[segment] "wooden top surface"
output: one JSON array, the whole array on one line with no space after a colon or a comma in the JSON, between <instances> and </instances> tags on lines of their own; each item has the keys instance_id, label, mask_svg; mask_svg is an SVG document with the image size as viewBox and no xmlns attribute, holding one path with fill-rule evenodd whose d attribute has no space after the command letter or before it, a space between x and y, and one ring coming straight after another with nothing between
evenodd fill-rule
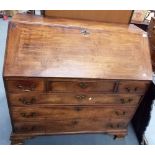
<instances>
[{"instance_id":1,"label":"wooden top surface","mask_svg":"<svg viewBox=\"0 0 155 155\"><path fill-rule=\"evenodd\" d=\"M110 24L101 22L85 21L81 20L61 19L57 18L53 19L28 15L17 14L12 20L9 25L7 45L4 72L4 76L11 77L49 77L72 78L87 78L110 79L122 79L145 80L152 80L152 70L150 58L147 34L138 28L132 25Z\"/></svg>"},{"instance_id":2,"label":"wooden top surface","mask_svg":"<svg viewBox=\"0 0 155 155\"><path fill-rule=\"evenodd\" d=\"M108 22L112 23L116 23L129 24L133 11L131 10L45 10L44 14L48 17L59 17L64 18L81 19L97 21Z\"/></svg>"}]
</instances>

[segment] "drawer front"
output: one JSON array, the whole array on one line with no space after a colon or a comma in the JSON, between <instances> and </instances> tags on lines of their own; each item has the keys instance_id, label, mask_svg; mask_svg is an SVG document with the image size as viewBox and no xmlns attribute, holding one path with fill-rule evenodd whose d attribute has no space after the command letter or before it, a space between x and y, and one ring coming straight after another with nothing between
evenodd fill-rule
<instances>
[{"instance_id":1,"label":"drawer front","mask_svg":"<svg viewBox=\"0 0 155 155\"><path fill-rule=\"evenodd\" d=\"M15 121L21 120L20 121L33 121L46 119L47 120L61 120L65 118L66 119L77 119L86 118L90 119L97 118L104 118L105 120L116 119L114 118L120 119L118 118L129 120L132 116L135 110L135 108L128 108L130 107L124 108L115 107L91 106L55 106L43 107L39 107L35 106L35 107L28 108L20 107L11 107L13 119Z\"/></svg>"},{"instance_id":2,"label":"drawer front","mask_svg":"<svg viewBox=\"0 0 155 155\"><path fill-rule=\"evenodd\" d=\"M39 92L43 92L44 90L44 81L40 80L7 80L6 83L7 88L8 92L14 93L25 92L33 92L35 91Z\"/></svg>"},{"instance_id":3,"label":"drawer front","mask_svg":"<svg viewBox=\"0 0 155 155\"><path fill-rule=\"evenodd\" d=\"M101 80L97 81L48 81L47 87L48 85L48 91L51 92L113 92L114 90L115 85L115 81L111 80Z\"/></svg>"},{"instance_id":4,"label":"drawer front","mask_svg":"<svg viewBox=\"0 0 155 155\"><path fill-rule=\"evenodd\" d=\"M16 122L14 125L14 132L17 133L57 133L74 132L100 132L98 131L104 132L108 131L107 132L111 131L118 130L126 129L128 124L129 123L124 120L120 120L106 121L105 120L101 118L97 119L93 118L94 119L86 119L82 118L84 119L73 119L53 121L47 121L45 120L41 122L35 121L37 122L32 121L28 122L21 123L23 122Z\"/></svg>"},{"instance_id":5,"label":"drawer front","mask_svg":"<svg viewBox=\"0 0 155 155\"><path fill-rule=\"evenodd\" d=\"M135 93L140 94L144 94L147 89L149 85L149 82L145 82L131 81L123 81L125 82L120 82L118 89L118 93L132 93L137 94Z\"/></svg>"},{"instance_id":6,"label":"drawer front","mask_svg":"<svg viewBox=\"0 0 155 155\"><path fill-rule=\"evenodd\" d=\"M45 133L45 128L46 130L45 126L45 123L37 122L23 122L25 123L21 122L17 122L15 123L14 124L14 132L17 133Z\"/></svg>"},{"instance_id":7,"label":"drawer front","mask_svg":"<svg viewBox=\"0 0 155 155\"><path fill-rule=\"evenodd\" d=\"M99 105L103 104L107 105L111 104L122 105L133 105L133 106L138 104L141 97L141 95L123 94L92 94L78 93L74 94L62 93L42 94L34 93L24 93L20 94L11 94L9 95L10 103L13 105L22 106L26 105L24 106L38 105L45 104L54 105L52 104L59 105Z\"/></svg>"},{"instance_id":8,"label":"drawer front","mask_svg":"<svg viewBox=\"0 0 155 155\"><path fill-rule=\"evenodd\" d=\"M91 132L110 132L110 131L126 129L128 124L128 123L122 120L108 121L110 122L108 122L101 118L97 119L78 119L66 120L54 121L50 121L50 123L47 123L46 130L47 133L51 133L51 132L55 133L72 132L86 132L84 133Z\"/></svg>"}]
</instances>

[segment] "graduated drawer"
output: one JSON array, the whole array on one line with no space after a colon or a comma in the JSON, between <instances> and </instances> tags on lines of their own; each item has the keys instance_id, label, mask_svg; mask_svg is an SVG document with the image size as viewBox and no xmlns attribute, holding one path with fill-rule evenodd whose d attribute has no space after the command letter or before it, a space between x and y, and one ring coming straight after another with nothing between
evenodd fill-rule
<instances>
[{"instance_id":1,"label":"graduated drawer","mask_svg":"<svg viewBox=\"0 0 155 155\"><path fill-rule=\"evenodd\" d=\"M141 95L123 94L98 94L86 93L88 94L82 93L53 93L49 94L41 93L24 93L20 94L11 94L9 95L10 103L13 105L21 106L42 105L40 104L46 105L44 104L55 105L99 105L103 104L108 105L112 104L121 105L136 105L138 104L141 97Z\"/></svg>"},{"instance_id":2,"label":"graduated drawer","mask_svg":"<svg viewBox=\"0 0 155 155\"><path fill-rule=\"evenodd\" d=\"M48 80L47 85L47 91L50 92L106 92L110 93L108 92L113 92L115 87L116 82L113 80L94 80L96 81L92 80L80 80L64 81L52 81Z\"/></svg>"},{"instance_id":3,"label":"graduated drawer","mask_svg":"<svg viewBox=\"0 0 155 155\"><path fill-rule=\"evenodd\" d=\"M118 88L118 91L116 92L121 93L127 93L140 94L144 94L147 89L149 85L149 82L144 81L140 82L142 81L120 81Z\"/></svg>"},{"instance_id":4,"label":"graduated drawer","mask_svg":"<svg viewBox=\"0 0 155 155\"><path fill-rule=\"evenodd\" d=\"M33 121L27 122L23 122L25 123L20 122L16 122L14 125L14 129L15 133L56 133L75 132L100 132L98 131L104 132L108 131L119 130L127 128L128 122L127 122L124 120L116 120L118 119L108 121L103 118L95 118L91 119L83 118L81 119L65 119L54 121L50 120L50 121L43 120L45 121L41 121L31 122Z\"/></svg>"},{"instance_id":5,"label":"graduated drawer","mask_svg":"<svg viewBox=\"0 0 155 155\"><path fill-rule=\"evenodd\" d=\"M41 120L45 119L49 120L53 120L72 119L77 119L86 118L90 119L99 118L104 118L107 120L118 118L121 118L129 120L135 111L135 108L127 107L123 108L118 106L114 107L102 106L49 106L43 107L36 106L28 108L22 107L13 107L11 108L13 120L16 121L20 120L21 121L35 121L40 119Z\"/></svg>"},{"instance_id":6,"label":"graduated drawer","mask_svg":"<svg viewBox=\"0 0 155 155\"><path fill-rule=\"evenodd\" d=\"M108 121L103 118L95 118L91 119L83 118L81 119L74 119L64 120L54 121L50 121L50 123L47 123L46 128L46 132L49 133L56 133L73 132L81 132L85 133L98 132L107 132L126 129L128 124L129 123L125 120L116 120L118 119L110 120Z\"/></svg>"},{"instance_id":7,"label":"graduated drawer","mask_svg":"<svg viewBox=\"0 0 155 155\"><path fill-rule=\"evenodd\" d=\"M43 92L44 90L44 81L39 79L20 79L16 80L7 80L5 81L7 90L8 92L13 93L28 92L35 92L33 91L39 92Z\"/></svg>"}]
</instances>

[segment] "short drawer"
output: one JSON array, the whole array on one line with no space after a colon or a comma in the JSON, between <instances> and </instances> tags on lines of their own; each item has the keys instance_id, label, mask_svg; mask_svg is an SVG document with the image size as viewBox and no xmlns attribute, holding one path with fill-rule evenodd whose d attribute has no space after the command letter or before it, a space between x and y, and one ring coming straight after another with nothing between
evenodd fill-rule
<instances>
[{"instance_id":1,"label":"short drawer","mask_svg":"<svg viewBox=\"0 0 155 155\"><path fill-rule=\"evenodd\" d=\"M43 92L44 90L44 81L36 79L34 80L6 80L6 84L8 92L14 93L23 92L32 92L36 91L39 92Z\"/></svg>"},{"instance_id":2,"label":"short drawer","mask_svg":"<svg viewBox=\"0 0 155 155\"><path fill-rule=\"evenodd\" d=\"M80 81L48 81L47 88L49 93L50 92L113 92L114 90L115 85L115 81L111 80L105 80L91 81L87 81L81 80L83 81L78 80Z\"/></svg>"},{"instance_id":3,"label":"short drawer","mask_svg":"<svg viewBox=\"0 0 155 155\"><path fill-rule=\"evenodd\" d=\"M129 120L132 116L135 111L135 108L131 108L131 107L124 108L116 106L116 107L96 106L53 106L43 107L35 106L30 108L20 107L13 107L11 108L13 120L16 121L32 121L44 120L44 119L48 120L53 120L72 119L77 119L86 118L90 119L99 118L104 118L107 120L116 119L120 119L118 118Z\"/></svg>"},{"instance_id":4,"label":"short drawer","mask_svg":"<svg viewBox=\"0 0 155 155\"><path fill-rule=\"evenodd\" d=\"M133 81L121 81L119 84L118 89L118 93L132 93L137 94L135 93L140 94L144 94L147 89L149 85L149 82L145 82Z\"/></svg>"},{"instance_id":5,"label":"short drawer","mask_svg":"<svg viewBox=\"0 0 155 155\"><path fill-rule=\"evenodd\" d=\"M13 105L22 106L26 106L39 105L43 104L43 105L47 104L52 105L103 105L101 104L108 105L112 104L117 105L132 105L134 106L138 104L141 97L141 95L123 94L104 94L80 93L57 93L46 94L44 93L23 93L19 94L9 94L9 99L11 104Z\"/></svg>"}]
</instances>

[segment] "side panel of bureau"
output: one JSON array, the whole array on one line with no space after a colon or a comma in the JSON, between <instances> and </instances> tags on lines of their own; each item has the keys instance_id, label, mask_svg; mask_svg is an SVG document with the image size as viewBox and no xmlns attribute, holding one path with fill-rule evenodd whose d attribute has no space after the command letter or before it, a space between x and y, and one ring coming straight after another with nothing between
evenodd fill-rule
<instances>
[{"instance_id":1,"label":"side panel of bureau","mask_svg":"<svg viewBox=\"0 0 155 155\"><path fill-rule=\"evenodd\" d=\"M149 25L148 30L149 40L151 53L152 65L154 73L155 71L155 18L152 18Z\"/></svg>"}]
</instances>

